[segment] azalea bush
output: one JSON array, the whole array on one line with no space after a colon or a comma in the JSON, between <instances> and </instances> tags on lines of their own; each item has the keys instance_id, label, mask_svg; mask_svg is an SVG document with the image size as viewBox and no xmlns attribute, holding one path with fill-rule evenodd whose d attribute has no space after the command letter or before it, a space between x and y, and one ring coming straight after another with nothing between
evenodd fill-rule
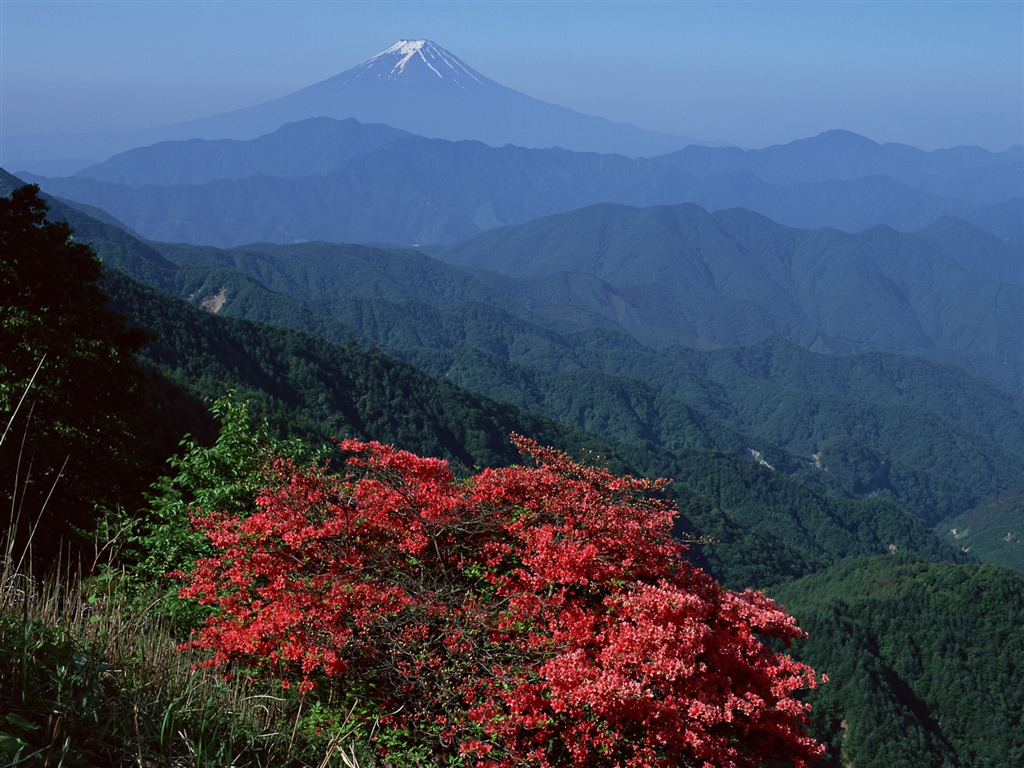
<instances>
[{"instance_id":1,"label":"azalea bush","mask_svg":"<svg viewBox=\"0 0 1024 768\"><path fill-rule=\"evenodd\" d=\"M276 680L365 717L380 759L394 765L422 763L491 766L760 766L769 761L800 766L823 751L805 732L807 708L797 696L816 684L815 672L776 649L803 635L793 619L759 591L730 592L685 559L686 547L671 536L673 508L656 495L663 482L618 476L513 435L531 465L489 470L459 480L446 461L421 457L373 442L343 441L344 465L299 468L285 457L273 462L274 478L250 515L206 511L193 519L214 550L189 573L181 593L215 609L188 645L211 653L207 664L234 673Z\"/></svg>"}]
</instances>

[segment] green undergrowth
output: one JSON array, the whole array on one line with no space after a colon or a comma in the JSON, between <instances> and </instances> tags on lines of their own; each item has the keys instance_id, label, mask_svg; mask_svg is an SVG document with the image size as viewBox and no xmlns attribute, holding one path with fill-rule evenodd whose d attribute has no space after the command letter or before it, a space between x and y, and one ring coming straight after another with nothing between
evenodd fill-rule
<instances>
[{"instance_id":1,"label":"green undergrowth","mask_svg":"<svg viewBox=\"0 0 1024 768\"><path fill-rule=\"evenodd\" d=\"M88 578L63 568L42 579L20 568L8 547L0 572L0 765L18 767L125 765L178 768L188 766L358 766L359 758L353 751L351 730L345 726L342 713L330 713L329 703L311 704L294 692L260 686L239 676L229 682L219 673L196 667L200 660L191 652L177 650L182 638L173 630L170 619L159 610L160 601L146 602L125 588L116 572Z\"/></svg>"}]
</instances>

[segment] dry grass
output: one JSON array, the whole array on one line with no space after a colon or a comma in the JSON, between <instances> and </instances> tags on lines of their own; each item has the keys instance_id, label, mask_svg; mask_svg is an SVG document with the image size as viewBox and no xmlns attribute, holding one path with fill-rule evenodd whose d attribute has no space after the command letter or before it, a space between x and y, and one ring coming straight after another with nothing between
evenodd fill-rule
<instances>
[{"instance_id":1,"label":"dry grass","mask_svg":"<svg viewBox=\"0 0 1024 768\"><path fill-rule=\"evenodd\" d=\"M155 600L147 604L127 595L121 575L110 572L93 578L60 566L43 579L16 564L32 562L30 556L15 557L7 546L0 564L0 766L136 765L141 767L230 766L342 766L358 768L358 759L349 739L351 732L347 720L317 734L304 718L302 699L261 688L239 676L227 683L219 672L198 667L200 660L193 652L178 650L180 639Z\"/></svg>"},{"instance_id":2,"label":"dry grass","mask_svg":"<svg viewBox=\"0 0 1024 768\"><path fill-rule=\"evenodd\" d=\"M14 445L11 428L21 411L31 412L30 394L38 368L0 433L0 450L20 450L12 487L9 529L0 538L0 768L134 765L143 768L305 766L358 768L349 716L334 717L321 707L311 720L304 698L248 681L243 674L228 682L219 672L200 667L195 652L178 650L183 639L166 609L165 597L155 589L147 601L135 581L109 567L97 571L97 562L116 562L117 533L95 548L96 556L87 571L67 561L49 564L46 574L33 573L32 542L50 497L29 521L23 510L25 494L19 492L32 470L21 462L22 447Z\"/></svg>"},{"instance_id":3,"label":"dry grass","mask_svg":"<svg viewBox=\"0 0 1024 768\"><path fill-rule=\"evenodd\" d=\"M125 575L110 569L90 574L65 562L52 563L46 575L35 574L30 542L39 522L21 520L15 494L11 525L0 541L0 768L134 765L140 768L180 768L206 766L306 766L359 768L352 745L342 748L352 734L346 719L332 729L316 730L297 695L248 682L242 674L228 683L220 672L199 667L201 660L194 652L178 650L181 641L160 597L146 600ZM107 559L110 541L95 550Z\"/></svg>"}]
</instances>

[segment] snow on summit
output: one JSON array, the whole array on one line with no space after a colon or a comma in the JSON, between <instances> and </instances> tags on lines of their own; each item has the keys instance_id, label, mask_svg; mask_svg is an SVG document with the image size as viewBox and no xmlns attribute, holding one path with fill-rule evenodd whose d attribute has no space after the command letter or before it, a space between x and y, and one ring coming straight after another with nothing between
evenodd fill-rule
<instances>
[{"instance_id":1,"label":"snow on summit","mask_svg":"<svg viewBox=\"0 0 1024 768\"><path fill-rule=\"evenodd\" d=\"M443 78L443 74L434 67L430 63L423 51L425 46L429 55L430 49L426 40L408 41L400 40L373 59L390 54L394 54L401 57L397 64L393 66L391 72L396 74L402 72L409 61L412 57L418 55L438 76Z\"/></svg>"},{"instance_id":2,"label":"snow on summit","mask_svg":"<svg viewBox=\"0 0 1024 768\"><path fill-rule=\"evenodd\" d=\"M372 57L357 68L358 72L357 76L370 73L379 78L396 79L405 73L407 68L423 71L423 67L440 79L451 79L465 88L464 80L468 77L477 84L484 85L484 79L451 53L430 40L400 40L385 50Z\"/></svg>"}]
</instances>

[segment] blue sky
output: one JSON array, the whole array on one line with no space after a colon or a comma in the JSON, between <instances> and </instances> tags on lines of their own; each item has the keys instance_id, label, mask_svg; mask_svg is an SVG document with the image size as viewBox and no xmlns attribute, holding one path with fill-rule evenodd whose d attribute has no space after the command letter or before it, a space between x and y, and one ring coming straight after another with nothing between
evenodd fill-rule
<instances>
[{"instance_id":1,"label":"blue sky","mask_svg":"<svg viewBox=\"0 0 1024 768\"><path fill-rule=\"evenodd\" d=\"M430 38L488 77L537 98L645 128L754 147L791 141L834 128L850 129L881 142L896 141L931 149L971 143L997 150L1024 141L1024 2L867 2L395 2L249 2L245 0L103 1L0 0L0 134L5 135L99 131L145 127L181 121L269 100L355 66L400 38Z\"/></svg>"}]
</instances>

